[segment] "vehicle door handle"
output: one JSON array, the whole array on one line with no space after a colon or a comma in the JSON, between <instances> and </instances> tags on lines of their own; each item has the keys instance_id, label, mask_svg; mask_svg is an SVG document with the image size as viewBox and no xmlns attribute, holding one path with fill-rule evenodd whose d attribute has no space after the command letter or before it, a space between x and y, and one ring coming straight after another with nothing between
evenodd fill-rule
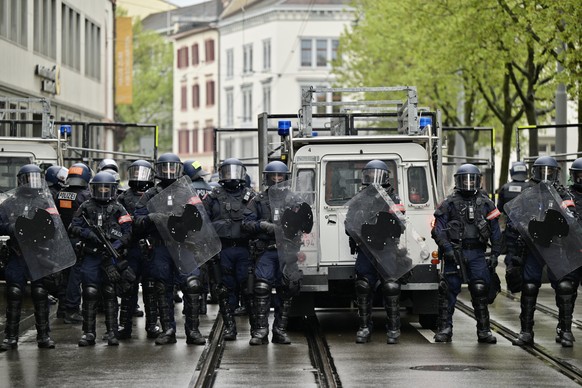
<instances>
[{"instance_id":1,"label":"vehicle door handle","mask_svg":"<svg viewBox=\"0 0 582 388\"><path fill-rule=\"evenodd\" d=\"M330 215L326 216L328 225L333 225L337 224L337 215L333 214L335 215Z\"/></svg>"}]
</instances>

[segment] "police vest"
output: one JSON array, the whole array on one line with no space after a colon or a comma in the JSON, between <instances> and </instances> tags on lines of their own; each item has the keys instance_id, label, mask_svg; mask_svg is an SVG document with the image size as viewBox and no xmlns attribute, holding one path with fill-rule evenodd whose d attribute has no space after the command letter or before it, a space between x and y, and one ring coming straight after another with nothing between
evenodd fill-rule
<instances>
[{"instance_id":1,"label":"police vest","mask_svg":"<svg viewBox=\"0 0 582 388\"><path fill-rule=\"evenodd\" d=\"M138 203L141 199L144 193L136 191L132 187L119 195L118 200L121 205L126 209L129 214L133 215Z\"/></svg>"},{"instance_id":2,"label":"police vest","mask_svg":"<svg viewBox=\"0 0 582 388\"><path fill-rule=\"evenodd\" d=\"M65 228L68 228L76 211L80 206L80 205L91 197L89 189L84 187L76 186L75 187L63 188L57 195L56 206L61 216Z\"/></svg>"},{"instance_id":3,"label":"police vest","mask_svg":"<svg viewBox=\"0 0 582 388\"><path fill-rule=\"evenodd\" d=\"M79 212L86 217L92 225L100 226L109 240L123 240L126 244L130 236L124 236L121 226L122 223L130 221L131 218L122 205L116 201L110 201L109 203L101 205L91 198L91 200L84 202L79 209Z\"/></svg>"},{"instance_id":4,"label":"police vest","mask_svg":"<svg viewBox=\"0 0 582 388\"><path fill-rule=\"evenodd\" d=\"M498 216L499 213L490 199L480 192L476 196L465 197L458 193L454 193L449 199L452 205L453 210L448 221L455 220L459 220L463 225L462 238L465 240L480 240L480 230L486 222Z\"/></svg>"},{"instance_id":5,"label":"police vest","mask_svg":"<svg viewBox=\"0 0 582 388\"><path fill-rule=\"evenodd\" d=\"M209 193L210 198L218 202L220 214L214 216L212 221L221 220L229 220L236 221L236 224L230 223L229 225L229 229L226 234L227 235L234 239L244 238L246 236L241 235L241 225L243 218L244 212L249 202L253 197L253 193L249 188L244 188L235 192L230 192L222 188L217 187L213 189L213 191Z\"/></svg>"}]
</instances>

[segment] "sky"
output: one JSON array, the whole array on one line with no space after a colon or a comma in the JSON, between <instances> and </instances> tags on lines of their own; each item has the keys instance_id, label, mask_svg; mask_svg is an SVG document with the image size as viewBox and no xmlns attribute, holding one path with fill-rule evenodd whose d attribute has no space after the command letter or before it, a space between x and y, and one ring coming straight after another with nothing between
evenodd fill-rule
<instances>
[{"instance_id":1,"label":"sky","mask_svg":"<svg viewBox=\"0 0 582 388\"><path fill-rule=\"evenodd\" d=\"M208 0L165 0L168 2L180 7L183 7L192 5L197 4Z\"/></svg>"}]
</instances>

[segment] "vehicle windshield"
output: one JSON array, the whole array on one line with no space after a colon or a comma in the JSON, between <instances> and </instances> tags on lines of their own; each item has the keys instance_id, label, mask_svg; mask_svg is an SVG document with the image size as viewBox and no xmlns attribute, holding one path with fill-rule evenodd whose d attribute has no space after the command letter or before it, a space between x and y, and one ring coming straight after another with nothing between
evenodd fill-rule
<instances>
[{"instance_id":1,"label":"vehicle windshield","mask_svg":"<svg viewBox=\"0 0 582 388\"><path fill-rule=\"evenodd\" d=\"M4 157L0 159L0 192L6 192L11 190L17 187L17 174L20 168L24 165L32 163L31 158L21 157Z\"/></svg>"}]
</instances>

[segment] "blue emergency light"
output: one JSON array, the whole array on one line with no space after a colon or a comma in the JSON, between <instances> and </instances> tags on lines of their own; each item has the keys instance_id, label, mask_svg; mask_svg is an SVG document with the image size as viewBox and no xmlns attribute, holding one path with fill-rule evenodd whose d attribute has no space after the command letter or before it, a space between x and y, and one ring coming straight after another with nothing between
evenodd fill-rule
<instances>
[{"instance_id":1,"label":"blue emergency light","mask_svg":"<svg viewBox=\"0 0 582 388\"><path fill-rule=\"evenodd\" d=\"M291 125L291 121L285 120L280 120L282 121L278 121L278 134L281 136L288 136L290 132Z\"/></svg>"},{"instance_id":2,"label":"blue emergency light","mask_svg":"<svg viewBox=\"0 0 582 388\"><path fill-rule=\"evenodd\" d=\"M427 125L432 125L432 118L430 117L420 117L420 125L419 123L420 129L424 129Z\"/></svg>"},{"instance_id":3,"label":"blue emergency light","mask_svg":"<svg viewBox=\"0 0 582 388\"><path fill-rule=\"evenodd\" d=\"M65 135L70 136L72 132L72 126L70 125L61 125L60 127L60 131L61 135Z\"/></svg>"}]
</instances>

